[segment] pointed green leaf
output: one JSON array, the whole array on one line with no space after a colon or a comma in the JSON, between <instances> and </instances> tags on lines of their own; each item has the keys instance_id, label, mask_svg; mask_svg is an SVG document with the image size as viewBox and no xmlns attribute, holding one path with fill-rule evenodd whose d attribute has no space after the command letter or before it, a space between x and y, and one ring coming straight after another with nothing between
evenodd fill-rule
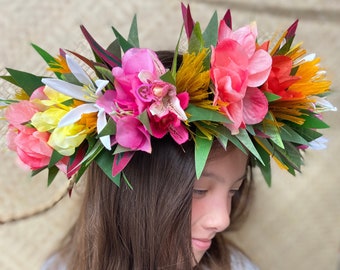
<instances>
[{"instance_id":1,"label":"pointed green leaf","mask_svg":"<svg viewBox=\"0 0 340 270\"><path fill-rule=\"evenodd\" d=\"M108 69L100 66L95 66L95 69L102 75L103 79L107 79L108 80L112 83L113 83L114 79L113 75L111 71L111 70Z\"/></svg>"},{"instance_id":2,"label":"pointed green leaf","mask_svg":"<svg viewBox=\"0 0 340 270\"><path fill-rule=\"evenodd\" d=\"M195 25L189 41L188 50L189 53L193 53L193 52L197 53L201 51L204 46L204 42L200 26L201 25L197 22Z\"/></svg>"},{"instance_id":3,"label":"pointed green leaf","mask_svg":"<svg viewBox=\"0 0 340 270\"><path fill-rule=\"evenodd\" d=\"M244 147L237 137L231 134L230 130L224 126L222 125L220 125L216 127L213 129L217 131L219 135L215 136L219 138L222 137L220 136L225 137L239 149L246 154L248 154L248 152Z\"/></svg>"},{"instance_id":4,"label":"pointed green leaf","mask_svg":"<svg viewBox=\"0 0 340 270\"><path fill-rule=\"evenodd\" d=\"M285 141L293 142L298 144L307 145L308 143L307 141L296 132L287 125L284 125L279 129L282 140Z\"/></svg>"},{"instance_id":5,"label":"pointed green leaf","mask_svg":"<svg viewBox=\"0 0 340 270\"><path fill-rule=\"evenodd\" d=\"M12 76L4 75L2 76L0 76L1 79L5 80L10 83L14 85L18 86L16 82Z\"/></svg>"},{"instance_id":6,"label":"pointed green leaf","mask_svg":"<svg viewBox=\"0 0 340 270\"><path fill-rule=\"evenodd\" d=\"M173 62L172 64L171 71L173 79L176 81L177 68L177 64L179 49L180 42L182 37L183 31L184 26L182 24L182 26L178 40L176 46L174 54Z\"/></svg>"},{"instance_id":7,"label":"pointed green leaf","mask_svg":"<svg viewBox=\"0 0 340 270\"><path fill-rule=\"evenodd\" d=\"M110 117L106 125L103 129L98 135L98 137L106 136L108 135L112 135L116 134L116 124L112 118Z\"/></svg>"},{"instance_id":8,"label":"pointed green leaf","mask_svg":"<svg viewBox=\"0 0 340 270\"><path fill-rule=\"evenodd\" d=\"M264 163L261 157L257 151L252 141L249 136L248 132L244 129L240 129L238 134L236 136L249 151L261 162Z\"/></svg>"},{"instance_id":9,"label":"pointed green leaf","mask_svg":"<svg viewBox=\"0 0 340 270\"><path fill-rule=\"evenodd\" d=\"M132 23L130 29L128 37L128 42L134 47L139 48L139 39L138 34L137 19L136 15L134 15Z\"/></svg>"},{"instance_id":10,"label":"pointed green leaf","mask_svg":"<svg viewBox=\"0 0 340 270\"><path fill-rule=\"evenodd\" d=\"M53 165L54 167L56 163L61 160L64 156L60 154L60 153L55 150L52 153L48 167L49 168L53 167Z\"/></svg>"},{"instance_id":11,"label":"pointed green leaf","mask_svg":"<svg viewBox=\"0 0 340 270\"><path fill-rule=\"evenodd\" d=\"M167 71L167 72L163 74L160 78L162 81L167 82L173 85L177 85L176 84L175 80L171 71Z\"/></svg>"},{"instance_id":12,"label":"pointed green leaf","mask_svg":"<svg viewBox=\"0 0 340 270\"><path fill-rule=\"evenodd\" d=\"M265 118L270 121L265 121L261 124L263 125L258 125L257 127L260 131L269 136L272 141L277 145L282 148L284 147L281 136L280 135L278 127L273 123L275 123L275 119L273 115L271 113L267 113L266 117Z\"/></svg>"},{"instance_id":13,"label":"pointed green leaf","mask_svg":"<svg viewBox=\"0 0 340 270\"><path fill-rule=\"evenodd\" d=\"M44 85L41 81L43 77L39 77L30 73L25 72L7 68L7 70L10 74L12 78L15 82L14 84L18 86L24 90L28 96L32 96L30 95L38 88Z\"/></svg>"},{"instance_id":14,"label":"pointed green leaf","mask_svg":"<svg viewBox=\"0 0 340 270\"><path fill-rule=\"evenodd\" d=\"M59 171L59 169L55 166L53 166L49 168L48 171L48 186L50 186L53 181L54 180L56 176Z\"/></svg>"},{"instance_id":15,"label":"pointed green leaf","mask_svg":"<svg viewBox=\"0 0 340 270\"><path fill-rule=\"evenodd\" d=\"M204 44L204 45L206 48L210 48L210 46L215 46L217 42L218 34L218 21L217 12L215 11L206 28L203 34Z\"/></svg>"},{"instance_id":16,"label":"pointed green leaf","mask_svg":"<svg viewBox=\"0 0 340 270\"><path fill-rule=\"evenodd\" d=\"M152 130L151 129L148 115L146 110L138 116L138 118L142 124L143 124L150 134L152 134Z\"/></svg>"},{"instance_id":17,"label":"pointed green leaf","mask_svg":"<svg viewBox=\"0 0 340 270\"><path fill-rule=\"evenodd\" d=\"M200 178L205 166L208 156L212 146L213 140L210 140L203 136L205 135L199 133L198 131L196 136L195 153L195 160L196 176L198 180Z\"/></svg>"},{"instance_id":18,"label":"pointed green leaf","mask_svg":"<svg viewBox=\"0 0 340 270\"><path fill-rule=\"evenodd\" d=\"M130 189L133 190L133 188L131 184L128 180L124 172L122 172L122 176L125 182Z\"/></svg>"},{"instance_id":19,"label":"pointed green leaf","mask_svg":"<svg viewBox=\"0 0 340 270\"><path fill-rule=\"evenodd\" d=\"M55 64L59 65L55 58L46 51L37 45L32 43L31 44L32 46L44 60L49 66L50 67L54 67ZM54 72L55 75L60 79L61 79L61 74L57 72Z\"/></svg>"},{"instance_id":20,"label":"pointed green leaf","mask_svg":"<svg viewBox=\"0 0 340 270\"><path fill-rule=\"evenodd\" d=\"M121 49L118 39L116 39L108 46L107 51L110 52L113 56L114 54L117 58L121 59Z\"/></svg>"},{"instance_id":21,"label":"pointed green leaf","mask_svg":"<svg viewBox=\"0 0 340 270\"><path fill-rule=\"evenodd\" d=\"M116 184L119 188L120 185L121 173L117 174L114 178L112 175L112 173L113 161L114 157L110 151L108 151L104 150L106 151L101 151L101 153L100 154L96 156L95 160L98 165L112 182Z\"/></svg>"},{"instance_id":22,"label":"pointed green leaf","mask_svg":"<svg viewBox=\"0 0 340 270\"><path fill-rule=\"evenodd\" d=\"M255 142L254 144L263 161L263 164L256 159L255 158L256 164L260 169L263 176L266 182L269 187L271 186L271 163L270 156L260 145Z\"/></svg>"},{"instance_id":23,"label":"pointed green leaf","mask_svg":"<svg viewBox=\"0 0 340 270\"><path fill-rule=\"evenodd\" d=\"M118 40L121 47L124 52L125 52L130 49L134 47L131 43L126 40L113 26L112 29L115 35Z\"/></svg>"},{"instance_id":24,"label":"pointed green leaf","mask_svg":"<svg viewBox=\"0 0 340 270\"><path fill-rule=\"evenodd\" d=\"M281 97L281 96L265 91L264 93L269 103L270 102L276 101L282 98Z\"/></svg>"},{"instance_id":25,"label":"pointed green leaf","mask_svg":"<svg viewBox=\"0 0 340 270\"><path fill-rule=\"evenodd\" d=\"M318 117L318 116L313 113L308 111L304 111L305 115L300 116L305 119L305 121L302 125L302 127L307 128L322 129L329 128L329 125L327 124L319 118Z\"/></svg>"},{"instance_id":26,"label":"pointed green leaf","mask_svg":"<svg viewBox=\"0 0 340 270\"><path fill-rule=\"evenodd\" d=\"M309 128L305 128L302 126L297 125L293 124L290 125L293 130L294 130L302 137L308 142L314 141L316 139L322 136L322 134L314 130Z\"/></svg>"},{"instance_id":27,"label":"pointed green leaf","mask_svg":"<svg viewBox=\"0 0 340 270\"><path fill-rule=\"evenodd\" d=\"M210 121L224 123L230 123L230 120L228 119L217 111L214 111L200 107L194 106L196 105L189 104L188 108L184 111L190 115L188 121L188 122L201 121Z\"/></svg>"}]
</instances>

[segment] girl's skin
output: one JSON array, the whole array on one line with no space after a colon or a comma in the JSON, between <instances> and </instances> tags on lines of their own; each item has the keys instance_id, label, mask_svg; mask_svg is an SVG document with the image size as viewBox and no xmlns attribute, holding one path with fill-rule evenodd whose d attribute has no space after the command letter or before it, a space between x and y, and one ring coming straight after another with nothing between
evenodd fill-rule
<instances>
[{"instance_id":1,"label":"girl's skin","mask_svg":"<svg viewBox=\"0 0 340 270\"><path fill-rule=\"evenodd\" d=\"M231 199L235 193L240 187L243 181L247 176L246 171L248 156L238 149L234 147L230 148L226 151L221 147L215 147L214 151L212 151L208 159L204 170L200 179L195 181L193 193L191 233L192 235L192 248L196 263L200 261L204 254L209 248L211 244L211 239L215 237L216 233L224 231L229 226L230 222Z\"/></svg>"}]
</instances>

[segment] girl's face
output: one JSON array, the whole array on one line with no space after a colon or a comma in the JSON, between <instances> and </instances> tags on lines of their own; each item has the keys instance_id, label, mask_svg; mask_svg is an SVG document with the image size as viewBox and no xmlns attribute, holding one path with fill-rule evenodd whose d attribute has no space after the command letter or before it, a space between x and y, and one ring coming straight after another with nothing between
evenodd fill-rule
<instances>
[{"instance_id":1,"label":"girl's face","mask_svg":"<svg viewBox=\"0 0 340 270\"><path fill-rule=\"evenodd\" d=\"M218 232L222 232L229 226L230 220L231 199L238 190L246 177L246 171L248 156L236 148L230 148L226 151L221 147L214 147L210 154L203 172L201 178L195 181L193 193L192 208L192 221L191 225L192 245L193 253L196 261L199 262L205 253L209 248L212 240Z\"/></svg>"}]
</instances>

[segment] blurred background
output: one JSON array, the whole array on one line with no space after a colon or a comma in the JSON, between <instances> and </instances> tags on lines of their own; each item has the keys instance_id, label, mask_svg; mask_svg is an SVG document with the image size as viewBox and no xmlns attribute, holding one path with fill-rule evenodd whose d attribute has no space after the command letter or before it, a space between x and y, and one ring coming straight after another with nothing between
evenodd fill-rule
<instances>
[{"instance_id":1,"label":"blurred background","mask_svg":"<svg viewBox=\"0 0 340 270\"><path fill-rule=\"evenodd\" d=\"M329 141L327 150L307 152L302 173L293 178L274 166L273 183L270 189L258 173L255 185L255 196L248 219L241 228L230 236L254 261L263 270L275 269L280 270L292 269L305 270L310 269L340 270L340 181L339 164L340 140L339 113L328 113L325 120L333 127L324 132ZM29 43L35 43L55 56L60 48L85 51L79 24L85 25L91 34L105 47L112 41L114 36L110 26L114 25L123 35L127 35L132 17L137 12L141 46L155 49L174 49L181 26L180 0L131 0L127 1L113 0L70 0L48 1L33 0L27 1L0 0L0 75L6 74L5 67L23 70L33 73L44 73L45 66L43 61L34 51ZM340 107L340 78L338 74L340 59L340 0L288 0L282 1L260 0L193 0L185 3L190 3L194 19L201 21L201 26L205 27L215 9L221 18L227 8L231 8L234 29L256 19L260 36L268 37L272 34L285 29L298 17L300 21L295 41L304 41L304 47L310 52L314 52L322 58L322 66L328 70L329 77L333 82L332 88L335 92L330 99L335 106ZM17 222L0 225L0 270L39 269L42 263L75 220L81 197L81 186L76 188L72 198L66 198L50 210L38 216ZM7 220L51 205L63 194L67 185L67 180L60 176L50 187L46 189L46 175L42 174L30 179L29 172L22 170L18 167L14 154L5 150L4 143L4 122L0 120L0 220ZM13 90L8 84L0 82L0 96L5 97Z\"/></svg>"}]
</instances>

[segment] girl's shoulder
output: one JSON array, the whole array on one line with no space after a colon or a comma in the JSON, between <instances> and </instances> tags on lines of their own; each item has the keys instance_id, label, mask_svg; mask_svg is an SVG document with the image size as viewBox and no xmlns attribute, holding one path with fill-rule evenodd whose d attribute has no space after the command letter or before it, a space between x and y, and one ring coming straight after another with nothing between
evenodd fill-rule
<instances>
[{"instance_id":1,"label":"girl's shoulder","mask_svg":"<svg viewBox=\"0 0 340 270\"><path fill-rule=\"evenodd\" d=\"M243 253L235 248L230 248L231 267L232 270L259 270L259 268Z\"/></svg>"}]
</instances>

